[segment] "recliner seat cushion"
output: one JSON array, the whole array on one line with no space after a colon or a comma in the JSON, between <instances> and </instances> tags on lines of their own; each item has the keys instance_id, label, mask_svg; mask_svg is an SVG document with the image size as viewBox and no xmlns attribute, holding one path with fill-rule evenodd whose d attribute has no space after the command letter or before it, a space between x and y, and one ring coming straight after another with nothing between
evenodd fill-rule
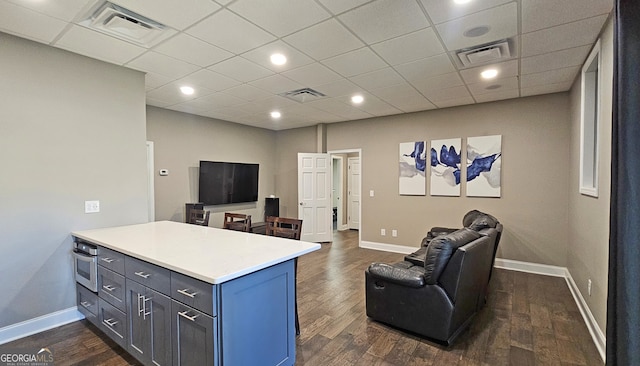
<instances>
[{"instance_id":1,"label":"recliner seat cushion","mask_svg":"<svg viewBox=\"0 0 640 366\"><path fill-rule=\"evenodd\" d=\"M438 237L432 240L427 248L424 267L425 269L424 279L427 284L433 285L437 284L438 279L445 268L455 250L464 245L474 240L478 239L481 235L477 232L468 228L464 228L444 236Z\"/></svg>"}]
</instances>

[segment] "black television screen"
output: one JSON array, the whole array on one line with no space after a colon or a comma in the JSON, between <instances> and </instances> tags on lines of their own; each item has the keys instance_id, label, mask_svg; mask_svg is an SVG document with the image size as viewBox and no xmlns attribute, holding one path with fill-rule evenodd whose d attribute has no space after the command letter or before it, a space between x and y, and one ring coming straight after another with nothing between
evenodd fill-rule
<instances>
[{"instance_id":1,"label":"black television screen","mask_svg":"<svg viewBox=\"0 0 640 366\"><path fill-rule=\"evenodd\" d=\"M258 200L258 178L259 164L254 164L204 161L200 161L199 180L199 201L207 205L214 205L238 203L250 202L254 202Z\"/></svg>"}]
</instances>

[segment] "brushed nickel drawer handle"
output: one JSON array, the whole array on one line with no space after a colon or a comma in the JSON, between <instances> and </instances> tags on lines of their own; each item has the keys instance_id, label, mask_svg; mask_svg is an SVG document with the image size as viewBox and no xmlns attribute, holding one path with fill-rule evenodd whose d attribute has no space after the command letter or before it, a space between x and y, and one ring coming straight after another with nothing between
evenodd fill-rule
<instances>
[{"instance_id":1,"label":"brushed nickel drawer handle","mask_svg":"<svg viewBox=\"0 0 640 366\"><path fill-rule=\"evenodd\" d=\"M187 315L189 311L188 310L183 312L178 312L178 316L179 315L193 322L195 322L195 320L199 315L197 314L193 316L192 317Z\"/></svg>"},{"instance_id":2,"label":"brushed nickel drawer handle","mask_svg":"<svg viewBox=\"0 0 640 366\"><path fill-rule=\"evenodd\" d=\"M134 272L134 274L145 279L148 279L149 278L151 274L146 274L142 271L138 272Z\"/></svg>"},{"instance_id":3,"label":"brushed nickel drawer handle","mask_svg":"<svg viewBox=\"0 0 640 366\"><path fill-rule=\"evenodd\" d=\"M112 292L117 289L117 288L111 285L102 285L103 289L108 290L106 291Z\"/></svg>"},{"instance_id":4,"label":"brushed nickel drawer handle","mask_svg":"<svg viewBox=\"0 0 640 366\"><path fill-rule=\"evenodd\" d=\"M85 301L83 301L79 303L82 305L82 306L87 308L92 306L94 304L90 304L92 303Z\"/></svg>"},{"instance_id":5,"label":"brushed nickel drawer handle","mask_svg":"<svg viewBox=\"0 0 640 366\"><path fill-rule=\"evenodd\" d=\"M111 263L115 261L116 260L106 257L102 258L101 257L101 261L108 262L106 263Z\"/></svg>"},{"instance_id":6,"label":"brushed nickel drawer handle","mask_svg":"<svg viewBox=\"0 0 640 366\"><path fill-rule=\"evenodd\" d=\"M116 321L112 318L102 321L106 324L104 325L106 325L110 327L114 327L118 322L119 321Z\"/></svg>"},{"instance_id":7,"label":"brushed nickel drawer handle","mask_svg":"<svg viewBox=\"0 0 640 366\"><path fill-rule=\"evenodd\" d=\"M181 294L191 298L195 298L195 296L199 293L197 292L190 293L189 294L188 289L184 289L180 290L177 290L177 292Z\"/></svg>"}]
</instances>

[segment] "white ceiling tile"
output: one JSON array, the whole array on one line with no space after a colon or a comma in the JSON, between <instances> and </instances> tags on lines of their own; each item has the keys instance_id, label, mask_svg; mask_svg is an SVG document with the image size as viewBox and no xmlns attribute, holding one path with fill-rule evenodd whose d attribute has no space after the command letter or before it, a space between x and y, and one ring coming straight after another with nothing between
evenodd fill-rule
<instances>
[{"instance_id":1,"label":"white ceiling tile","mask_svg":"<svg viewBox=\"0 0 640 366\"><path fill-rule=\"evenodd\" d=\"M225 93L232 95L244 100L249 101L254 101L267 98L271 96L272 94L260 89L247 84L243 84L225 90Z\"/></svg>"},{"instance_id":2,"label":"white ceiling tile","mask_svg":"<svg viewBox=\"0 0 640 366\"><path fill-rule=\"evenodd\" d=\"M391 39L371 46L375 52L391 65L396 65L440 54L445 51L434 31L433 28L427 28L422 30Z\"/></svg>"},{"instance_id":3,"label":"white ceiling tile","mask_svg":"<svg viewBox=\"0 0 640 366\"><path fill-rule=\"evenodd\" d=\"M511 77L509 78L498 79L479 83L468 84L467 86L473 95L476 96L489 93L494 93L506 90L519 89L519 81L517 77Z\"/></svg>"},{"instance_id":4,"label":"white ceiling tile","mask_svg":"<svg viewBox=\"0 0 640 366\"><path fill-rule=\"evenodd\" d=\"M178 82L174 82L163 86L150 91L146 94L151 98L173 104L180 103L194 99L213 93L213 91L203 88L197 88L193 95L186 95L181 92L179 88L182 85Z\"/></svg>"},{"instance_id":5,"label":"white ceiling tile","mask_svg":"<svg viewBox=\"0 0 640 366\"><path fill-rule=\"evenodd\" d=\"M354 8L372 0L319 0L323 5L329 9L332 13L336 15L346 11Z\"/></svg>"},{"instance_id":6,"label":"white ceiling tile","mask_svg":"<svg viewBox=\"0 0 640 366\"><path fill-rule=\"evenodd\" d=\"M534 73L571 66L582 65L593 45L587 45L585 46L577 47L524 58L521 59L521 74L529 74Z\"/></svg>"},{"instance_id":7,"label":"white ceiling tile","mask_svg":"<svg viewBox=\"0 0 640 366\"><path fill-rule=\"evenodd\" d=\"M346 79L343 79L336 81L319 85L313 88L316 90L321 92L326 95L330 97L337 97L347 95L351 95L357 93L362 92L362 88L359 86Z\"/></svg>"},{"instance_id":8,"label":"white ceiling tile","mask_svg":"<svg viewBox=\"0 0 640 366\"><path fill-rule=\"evenodd\" d=\"M182 0L178 1L172 0L116 0L117 4L151 19L179 30L183 30L198 21L221 8L219 5L210 0Z\"/></svg>"},{"instance_id":9,"label":"white ceiling tile","mask_svg":"<svg viewBox=\"0 0 640 366\"><path fill-rule=\"evenodd\" d=\"M221 62L208 68L208 69L244 82L248 82L266 77L275 73L267 69L241 57L237 56L235 57Z\"/></svg>"},{"instance_id":10,"label":"white ceiling tile","mask_svg":"<svg viewBox=\"0 0 640 366\"><path fill-rule=\"evenodd\" d=\"M152 98L150 98L147 94L146 100L146 104L148 105L155 106L161 108L165 108L171 105L171 103L170 103Z\"/></svg>"},{"instance_id":11,"label":"white ceiling tile","mask_svg":"<svg viewBox=\"0 0 640 366\"><path fill-rule=\"evenodd\" d=\"M145 75L145 84L147 88L154 89L166 84L170 83L173 79L170 78L162 75L147 72Z\"/></svg>"},{"instance_id":12,"label":"white ceiling tile","mask_svg":"<svg viewBox=\"0 0 640 366\"><path fill-rule=\"evenodd\" d=\"M168 109L191 114L200 115L208 111L200 106L194 105L191 102L188 102L184 103L174 104L166 108Z\"/></svg>"},{"instance_id":13,"label":"white ceiling tile","mask_svg":"<svg viewBox=\"0 0 640 366\"><path fill-rule=\"evenodd\" d=\"M393 69L389 67L368 73L355 76L349 79L355 83L363 88L368 90L377 89L399 84L407 82Z\"/></svg>"},{"instance_id":14,"label":"white ceiling tile","mask_svg":"<svg viewBox=\"0 0 640 366\"><path fill-rule=\"evenodd\" d=\"M280 110L288 115L290 111L294 114L301 115L308 115L313 119L319 122L335 122L341 120L339 116L313 107L307 103L303 104L295 105L285 107Z\"/></svg>"},{"instance_id":15,"label":"white ceiling tile","mask_svg":"<svg viewBox=\"0 0 640 366\"><path fill-rule=\"evenodd\" d=\"M218 73L206 69L202 69L178 80L182 84L194 87L203 87L215 91L221 91L241 84L241 82Z\"/></svg>"},{"instance_id":16,"label":"white ceiling tile","mask_svg":"<svg viewBox=\"0 0 640 366\"><path fill-rule=\"evenodd\" d=\"M510 3L501 6L483 11L437 25L436 28L444 43L446 48L451 51L479 45L496 41L512 37L518 35L518 15L516 3ZM462 34L467 31L473 28L482 26L488 26L489 30L485 35L474 37L467 37Z\"/></svg>"},{"instance_id":17,"label":"white ceiling tile","mask_svg":"<svg viewBox=\"0 0 640 366\"><path fill-rule=\"evenodd\" d=\"M522 32L527 33L538 30L599 15L608 14L611 12L613 4L612 0L564 0L560 1L554 0L522 0Z\"/></svg>"},{"instance_id":18,"label":"white ceiling tile","mask_svg":"<svg viewBox=\"0 0 640 366\"><path fill-rule=\"evenodd\" d=\"M361 49L337 56L323 61L322 63L342 75L348 77L357 75L382 68L388 65L368 48L361 48Z\"/></svg>"},{"instance_id":19,"label":"white ceiling tile","mask_svg":"<svg viewBox=\"0 0 640 366\"><path fill-rule=\"evenodd\" d=\"M202 67L206 67L234 56L233 54L217 47L209 44L196 38L183 33L181 33L174 37L154 48L155 51Z\"/></svg>"},{"instance_id":20,"label":"white ceiling tile","mask_svg":"<svg viewBox=\"0 0 640 366\"><path fill-rule=\"evenodd\" d=\"M175 79L180 78L199 69L199 67L152 51L148 51L147 53L128 63L126 66L142 71L155 73Z\"/></svg>"},{"instance_id":21,"label":"white ceiling tile","mask_svg":"<svg viewBox=\"0 0 640 366\"><path fill-rule=\"evenodd\" d=\"M571 67L551 70L532 74L522 75L520 79L522 88L525 88L542 85L574 81L581 69L581 66Z\"/></svg>"},{"instance_id":22,"label":"white ceiling tile","mask_svg":"<svg viewBox=\"0 0 640 366\"><path fill-rule=\"evenodd\" d=\"M367 43L375 43L431 26L415 0L380 0L372 2L350 11L339 16L339 19L359 37Z\"/></svg>"},{"instance_id":23,"label":"white ceiling tile","mask_svg":"<svg viewBox=\"0 0 640 366\"><path fill-rule=\"evenodd\" d=\"M606 15L596 17L541 30L529 33L523 34L521 38L522 57L527 57L580 46L593 44L608 16Z\"/></svg>"},{"instance_id":24,"label":"white ceiling tile","mask_svg":"<svg viewBox=\"0 0 640 366\"><path fill-rule=\"evenodd\" d=\"M459 74L454 72L455 73L450 73L436 76L434 77L412 81L411 84L419 91L423 94L428 96L429 93L433 93L441 89L445 89L453 87L460 86L464 85L464 84Z\"/></svg>"},{"instance_id":25,"label":"white ceiling tile","mask_svg":"<svg viewBox=\"0 0 640 366\"><path fill-rule=\"evenodd\" d=\"M317 60L321 60L357 49L363 47L364 43L357 38L335 19L330 19L323 22L293 34L284 38L283 40Z\"/></svg>"},{"instance_id":26,"label":"white ceiling tile","mask_svg":"<svg viewBox=\"0 0 640 366\"><path fill-rule=\"evenodd\" d=\"M121 65L146 52L146 49L132 44L80 26L74 25L54 44L59 47L83 55Z\"/></svg>"},{"instance_id":27,"label":"white ceiling tile","mask_svg":"<svg viewBox=\"0 0 640 366\"><path fill-rule=\"evenodd\" d=\"M396 71L410 81L423 79L438 75L450 73L456 71L447 54L442 54L440 55L434 56L404 64L398 65L394 67Z\"/></svg>"},{"instance_id":28,"label":"white ceiling tile","mask_svg":"<svg viewBox=\"0 0 640 366\"><path fill-rule=\"evenodd\" d=\"M238 107L242 109L252 113L260 113L267 114L271 111L275 109L281 109L293 105L298 104L298 102L282 97L275 95L271 95L269 98L261 99L253 103L248 104L243 104Z\"/></svg>"},{"instance_id":29,"label":"white ceiling tile","mask_svg":"<svg viewBox=\"0 0 640 366\"><path fill-rule=\"evenodd\" d=\"M459 99L469 97L471 97L471 95L464 84L463 86L458 86L446 88L438 89L432 89L427 91L423 93L431 102L435 103L446 100L455 99Z\"/></svg>"},{"instance_id":30,"label":"white ceiling tile","mask_svg":"<svg viewBox=\"0 0 640 366\"><path fill-rule=\"evenodd\" d=\"M511 60L504 62L500 63L481 66L463 70L460 71L460 73L465 82L469 84L472 83L478 83L486 81L481 76L481 72L488 69L495 69L499 71L497 78L498 79L516 76L519 75L518 60Z\"/></svg>"},{"instance_id":31,"label":"white ceiling tile","mask_svg":"<svg viewBox=\"0 0 640 366\"><path fill-rule=\"evenodd\" d=\"M265 1L239 0L230 5L229 9L279 37L282 37L326 19L331 15L313 0L273 0Z\"/></svg>"},{"instance_id":32,"label":"white ceiling tile","mask_svg":"<svg viewBox=\"0 0 640 366\"><path fill-rule=\"evenodd\" d=\"M337 81L343 79L340 75L336 73L324 66L318 63L315 63L282 73L286 77L308 87L313 87L331 82Z\"/></svg>"},{"instance_id":33,"label":"white ceiling tile","mask_svg":"<svg viewBox=\"0 0 640 366\"><path fill-rule=\"evenodd\" d=\"M357 118L364 118L371 117L371 115L343 102L343 101L338 98L326 98L320 100L309 102L308 104L313 107L338 116L345 118L345 116L353 116Z\"/></svg>"},{"instance_id":34,"label":"white ceiling tile","mask_svg":"<svg viewBox=\"0 0 640 366\"><path fill-rule=\"evenodd\" d=\"M269 69L275 72L281 72L309 64L315 61L291 46L279 40L260 47L251 51L242 54L243 57L259 65ZM270 56L275 53L281 53L287 57L287 62L283 65L275 65L271 63Z\"/></svg>"},{"instance_id":35,"label":"white ceiling tile","mask_svg":"<svg viewBox=\"0 0 640 366\"><path fill-rule=\"evenodd\" d=\"M53 1L6 0L8 1L22 7L28 8L35 11L70 23L77 15L87 11L87 0L75 0Z\"/></svg>"},{"instance_id":36,"label":"white ceiling tile","mask_svg":"<svg viewBox=\"0 0 640 366\"><path fill-rule=\"evenodd\" d=\"M213 45L234 53L239 54L273 41L275 37L256 26L229 11L225 9L207 18L193 27L187 30L186 33L190 34Z\"/></svg>"},{"instance_id":37,"label":"white ceiling tile","mask_svg":"<svg viewBox=\"0 0 640 366\"><path fill-rule=\"evenodd\" d=\"M475 103L475 101L472 97L468 96L470 97L466 97L455 99L450 99L437 102L435 102L435 105L439 108L446 108L450 107L466 105L473 104Z\"/></svg>"},{"instance_id":38,"label":"white ceiling tile","mask_svg":"<svg viewBox=\"0 0 640 366\"><path fill-rule=\"evenodd\" d=\"M465 4L457 4L452 1L438 0L421 0L429 16L434 24L438 24L457 18L501 5L513 1L511 0L492 0L472 1Z\"/></svg>"},{"instance_id":39,"label":"white ceiling tile","mask_svg":"<svg viewBox=\"0 0 640 366\"><path fill-rule=\"evenodd\" d=\"M415 111L420 108L429 109L435 108L436 107L410 85L405 83L384 88L372 90L371 92L382 100L406 112L409 111Z\"/></svg>"},{"instance_id":40,"label":"white ceiling tile","mask_svg":"<svg viewBox=\"0 0 640 366\"><path fill-rule=\"evenodd\" d=\"M522 88L520 93L522 97L545 94L569 91L573 83L569 80L568 82L542 85L526 88Z\"/></svg>"},{"instance_id":41,"label":"white ceiling tile","mask_svg":"<svg viewBox=\"0 0 640 366\"><path fill-rule=\"evenodd\" d=\"M500 100L511 99L519 97L520 93L519 94L519 89L511 89L509 90L505 90L488 93L477 95L475 97L476 101L480 103L483 102L497 101Z\"/></svg>"},{"instance_id":42,"label":"white ceiling tile","mask_svg":"<svg viewBox=\"0 0 640 366\"><path fill-rule=\"evenodd\" d=\"M219 115L224 115L228 117L238 117L240 118L245 117L251 115L251 113L241 108L242 104L238 106L217 108L209 111L214 112Z\"/></svg>"},{"instance_id":43,"label":"white ceiling tile","mask_svg":"<svg viewBox=\"0 0 640 366\"><path fill-rule=\"evenodd\" d=\"M375 116L383 116L402 113L402 111L372 95L367 93L363 93L364 101L360 104L354 106L354 107L366 112Z\"/></svg>"},{"instance_id":44,"label":"white ceiling tile","mask_svg":"<svg viewBox=\"0 0 640 366\"><path fill-rule=\"evenodd\" d=\"M276 94L278 94L294 90L300 89L306 87L305 85L299 83L278 74L250 82L250 84L254 86Z\"/></svg>"},{"instance_id":45,"label":"white ceiling tile","mask_svg":"<svg viewBox=\"0 0 640 366\"><path fill-rule=\"evenodd\" d=\"M58 19L12 4L5 2L0 2L0 30L17 36L34 40L39 42L48 43L54 40L67 25L67 23Z\"/></svg>"},{"instance_id":46,"label":"white ceiling tile","mask_svg":"<svg viewBox=\"0 0 640 366\"><path fill-rule=\"evenodd\" d=\"M222 92L216 92L218 93L209 94L200 98L194 99L190 102L190 105L203 109L212 110L227 107L240 105L246 102L241 99L233 96Z\"/></svg>"}]
</instances>

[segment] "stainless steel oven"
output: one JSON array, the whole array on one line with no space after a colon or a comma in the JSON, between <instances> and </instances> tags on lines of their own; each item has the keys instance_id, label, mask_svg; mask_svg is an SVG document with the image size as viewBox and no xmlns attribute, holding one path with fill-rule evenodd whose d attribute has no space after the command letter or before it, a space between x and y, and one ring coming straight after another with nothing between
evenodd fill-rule
<instances>
[{"instance_id":1,"label":"stainless steel oven","mask_svg":"<svg viewBox=\"0 0 640 366\"><path fill-rule=\"evenodd\" d=\"M74 258L74 266L75 278L77 282L93 292L97 292L98 288L97 271L97 246L77 239L74 242L74 249L72 254Z\"/></svg>"}]
</instances>

